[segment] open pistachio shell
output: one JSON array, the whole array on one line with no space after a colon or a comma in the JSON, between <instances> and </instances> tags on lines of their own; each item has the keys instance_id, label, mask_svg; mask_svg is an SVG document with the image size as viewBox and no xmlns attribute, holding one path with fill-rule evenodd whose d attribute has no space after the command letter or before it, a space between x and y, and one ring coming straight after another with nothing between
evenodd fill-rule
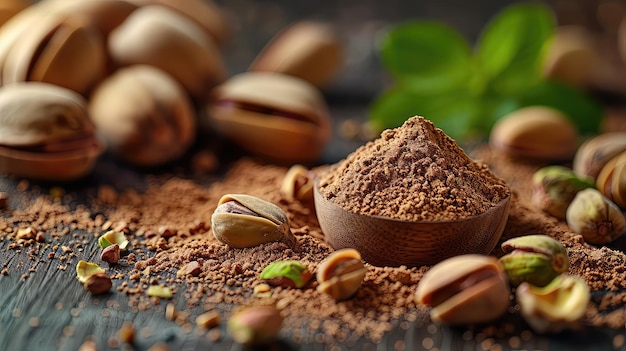
<instances>
[{"instance_id":1,"label":"open pistachio shell","mask_svg":"<svg viewBox=\"0 0 626 351\"><path fill-rule=\"evenodd\" d=\"M330 254L319 266L317 270L316 277L319 284L317 288L318 291L329 295L336 300L343 300L352 297L360 287L367 271L358 251L354 249L341 249Z\"/></svg>"},{"instance_id":2,"label":"open pistachio shell","mask_svg":"<svg viewBox=\"0 0 626 351\"><path fill-rule=\"evenodd\" d=\"M110 55L116 64L122 66L137 64L151 65L161 69L172 76L195 97L202 97L209 93L211 88L225 79L226 73L219 51L210 37L195 23L185 16L167 7L155 5L148 5L140 8L135 11L119 26L110 34L108 45Z\"/></svg>"},{"instance_id":3,"label":"open pistachio shell","mask_svg":"<svg viewBox=\"0 0 626 351\"><path fill-rule=\"evenodd\" d=\"M330 137L330 118L327 106L320 92L311 84L301 79L279 73L261 72L248 72L233 77L215 89L208 110L209 120L216 130L250 152L283 162L309 162L319 159Z\"/></svg>"},{"instance_id":4,"label":"open pistachio shell","mask_svg":"<svg viewBox=\"0 0 626 351\"><path fill-rule=\"evenodd\" d=\"M213 235L220 241L234 248L250 247L273 241L282 241L292 245L296 242L291 232L287 216L281 208L274 204L253 196L242 194L226 194L219 199L218 206L212 215L212 227Z\"/></svg>"},{"instance_id":5,"label":"open pistachio shell","mask_svg":"<svg viewBox=\"0 0 626 351\"><path fill-rule=\"evenodd\" d=\"M504 269L495 257L469 254L453 257L442 261L431 268L423 277L416 292L417 301L422 304L432 306L431 318L435 323L450 324L467 324L489 322L498 318L506 312L510 304L510 289Z\"/></svg>"},{"instance_id":6,"label":"open pistachio shell","mask_svg":"<svg viewBox=\"0 0 626 351\"><path fill-rule=\"evenodd\" d=\"M507 254L499 259L504 268L512 285L516 286L524 282L528 282L536 286L544 286L551 282L558 275L565 272L569 269L569 261L567 252L561 243L554 239L546 235L527 235L507 240L502 245L502 250Z\"/></svg>"},{"instance_id":7,"label":"open pistachio shell","mask_svg":"<svg viewBox=\"0 0 626 351\"><path fill-rule=\"evenodd\" d=\"M85 283L91 275L102 273L105 273L106 271L98 265L94 263L82 260L77 263L76 268L76 272L77 278L81 283Z\"/></svg>"},{"instance_id":8,"label":"open pistachio shell","mask_svg":"<svg viewBox=\"0 0 626 351\"><path fill-rule=\"evenodd\" d=\"M96 88L90 101L89 108L92 119L113 153L131 164L142 166L155 166L174 160L183 154L194 140L196 121L194 112L188 96L180 84L165 72L155 67L144 65L137 65L123 68L107 78Z\"/></svg>"},{"instance_id":9,"label":"open pistachio shell","mask_svg":"<svg viewBox=\"0 0 626 351\"><path fill-rule=\"evenodd\" d=\"M596 179L604 165L610 160L622 152L626 151L626 132L611 132L597 135L585 141L578 149L573 160L572 168L576 173L589 176Z\"/></svg>"},{"instance_id":10,"label":"open pistachio shell","mask_svg":"<svg viewBox=\"0 0 626 351\"><path fill-rule=\"evenodd\" d=\"M85 100L78 94L67 89L45 83L22 82L0 88L0 171L19 176L52 180L68 180L80 178L92 170L96 160L103 148L94 135L95 128L88 117Z\"/></svg>"},{"instance_id":11,"label":"open pistachio shell","mask_svg":"<svg viewBox=\"0 0 626 351\"><path fill-rule=\"evenodd\" d=\"M626 209L626 150L621 153L610 160L601 170L597 178L596 182L598 190L610 199L616 204L623 209Z\"/></svg>"}]
</instances>

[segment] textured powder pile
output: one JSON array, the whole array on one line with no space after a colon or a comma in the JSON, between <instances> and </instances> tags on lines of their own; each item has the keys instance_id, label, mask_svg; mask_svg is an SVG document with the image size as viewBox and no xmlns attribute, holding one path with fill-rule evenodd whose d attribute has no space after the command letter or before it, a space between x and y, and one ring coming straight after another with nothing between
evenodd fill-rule
<instances>
[{"instance_id":1,"label":"textured powder pile","mask_svg":"<svg viewBox=\"0 0 626 351\"><path fill-rule=\"evenodd\" d=\"M320 176L320 193L327 199L354 213L383 216L410 221L431 221L460 219L480 214L491 208L509 195L509 190L503 181L492 174L486 165L475 162L448 136L429 121L421 117L412 117L399 128L384 131L379 138L362 146L329 171Z\"/></svg>"}]
</instances>

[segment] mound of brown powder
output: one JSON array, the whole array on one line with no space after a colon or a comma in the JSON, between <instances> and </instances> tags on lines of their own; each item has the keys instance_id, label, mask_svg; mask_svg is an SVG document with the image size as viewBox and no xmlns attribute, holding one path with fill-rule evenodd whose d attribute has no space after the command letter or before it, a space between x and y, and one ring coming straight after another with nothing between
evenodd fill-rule
<instances>
[{"instance_id":1,"label":"mound of brown powder","mask_svg":"<svg viewBox=\"0 0 626 351\"><path fill-rule=\"evenodd\" d=\"M429 121L421 117L412 117L399 128L384 131L379 138L362 146L329 171L320 176L320 192L329 200L354 213L383 216L412 221L426 221L451 220L468 217L482 213L509 196L509 189L502 180L493 175L485 165L473 161L455 142Z\"/></svg>"}]
</instances>

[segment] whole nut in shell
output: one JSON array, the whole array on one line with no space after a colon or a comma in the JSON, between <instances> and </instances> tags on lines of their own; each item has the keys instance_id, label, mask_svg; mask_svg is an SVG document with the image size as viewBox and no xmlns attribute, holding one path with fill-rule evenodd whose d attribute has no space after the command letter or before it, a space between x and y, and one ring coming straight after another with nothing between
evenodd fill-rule
<instances>
[{"instance_id":1,"label":"whole nut in shell","mask_svg":"<svg viewBox=\"0 0 626 351\"><path fill-rule=\"evenodd\" d=\"M577 175L571 169L561 166L554 165L544 167L538 170L533 176L532 202L535 207L544 211L559 219L565 219L568 206L579 191L588 188L595 186L593 178Z\"/></svg>"},{"instance_id":2,"label":"whole nut in shell","mask_svg":"<svg viewBox=\"0 0 626 351\"><path fill-rule=\"evenodd\" d=\"M582 235L585 241L592 244L605 244L614 241L623 234L626 222L623 214L619 208L610 200L597 190L591 188L580 191L576 196L568 208L566 218L568 226L576 233Z\"/></svg>"},{"instance_id":3,"label":"whole nut in shell","mask_svg":"<svg viewBox=\"0 0 626 351\"><path fill-rule=\"evenodd\" d=\"M188 96L184 90L171 76L157 68L144 65L138 65L120 69L101 83L93 93L89 106L91 116L100 134L106 141L110 150L119 157L132 164L142 166L156 166L175 160L185 152L194 140L196 121L194 111Z\"/></svg>"},{"instance_id":4,"label":"whole nut in shell","mask_svg":"<svg viewBox=\"0 0 626 351\"><path fill-rule=\"evenodd\" d=\"M285 212L279 207L272 203L253 196L242 194L228 194L221 197L211 218L213 235L220 241L234 248L241 248L250 247L273 241L281 241L291 246L295 246L295 238L291 232L288 218Z\"/></svg>"},{"instance_id":5,"label":"whole nut in shell","mask_svg":"<svg viewBox=\"0 0 626 351\"><path fill-rule=\"evenodd\" d=\"M304 202L309 202L313 201L313 195L314 181L313 179L315 176L313 172L302 165L297 164L290 167L282 181L280 190L283 195L288 201L292 201L296 200Z\"/></svg>"},{"instance_id":6,"label":"whole nut in shell","mask_svg":"<svg viewBox=\"0 0 626 351\"><path fill-rule=\"evenodd\" d=\"M31 178L54 180L72 180L80 178L91 172L99 155L102 151L102 147L95 136L95 128L88 116L86 102L83 97L70 90L45 83L31 82L21 82L0 88L0 172Z\"/></svg>"},{"instance_id":7,"label":"whole nut in shell","mask_svg":"<svg viewBox=\"0 0 626 351\"><path fill-rule=\"evenodd\" d=\"M611 159L601 170L596 181L597 189L610 199L616 204L623 209L626 209L626 150L620 154Z\"/></svg>"},{"instance_id":8,"label":"whole nut in shell","mask_svg":"<svg viewBox=\"0 0 626 351\"><path fill-rule=\"evenodd\" d=\"M170 74L189 92L195 97L202 98L216 85L223 81L227 75L220 53L213 40L195 23L186 16L164 6L154 5L142 6L135 11L119 26L111 32L108 44L109 52L114 63L123 66L137 64L144 64L157 67Z\"/></svg>"},{"instance_id":9,"label":"whole nut in shell","mask_svg":"<svg viewBox=\"0 0 626 351\"><path fill-rule=\"evenodd\" d=\"M456 325L489 322L494 320L505 314L510 304L510 287L503 267L495 257L470 254L452 257L441 262L430 268L419 283L416 293L417 302L432 307L430 314L431 318L435 323Z\"/></svg>"},{"instance_id":10,"label":"whole nut in shell","mask_svg":"<svg viewBox=\"0 0 626 351\"><path fill-rule=\"evenodd\" d=\"M248 346L250 346L272 342L276 339L282 327L284 319L279 310L272 306L253 306L243 308L234 312L227 322L227 328L228 334L232 337L235 342Z\"/></svg>"},{"instance_id":11,"label":"whole nut in shell","mask_svg":"<svg viewBox=\"0 0 626 351\"><path fill-rule=\"evenodd\" d=\"M609 133L604 133L593 137L585 141L578 149L573 160L572 169L578 174L590 176L595 179L607 162L622 152L626 151L626 132L613 132Z\"/></svg>"},{"instance_id":12,"label":"whole nut in shell","mask_svg":"<svg viewBox=\"0 0 626 351\"><path fill-rule=\"evenodd\" d=\"M597 59L592 39L586 28L580 26L570 25L558 27L553 39L548 48L544 64L544 76L551 79L560 81L569 85L579 87L584 87L588 82Z\"/></svg>"},{"instance_id":13,"label":"whole nut in shell","mask_svg":"<svg viewBox=\"0 0 626 351\"><path fill-rule=\"evenodd\" d=\"M590 294L589 289L585 281L576 276L565 274L558 276L545 287L537 287L525 282L516 288L516 298L520 306L522 316L528 323L534 331L538 333L559 332L567 328L576 328L580 326L581 319L583 318L588 304L590 300Z\"/></svg>"},{"instance_id":14,"label":"whole nut in shell","mask_svg":"<svg viewBox=\"0 0 626 351\"><path fill-rule=\"evenodd\" d=\"M311 21L301 21L291 25L279 33L272 39L249 67L249 71L266 71L283 73L304 79L318 86L322 86L329 82L337 72L343 63L343 49L342 44L334 29L330 25Z\"/></svg>"},{"instance_id":15,"label":"whole nut in shell","mask_svg":"<svg viewBox=\"0 0 626 351\"><path fill-rule=\"evenodd\" d=\"M215 130L226 136L248 151L282 162L309 162L317 160L322 154L331 134L330 119L327 106L318 89L304 80L283 74L266 72L248 72L233 77L215 89L212 96L212 101L208 108L208 117Z\"/></svg>"},{"instance_id":16,"label":"whole nut in shell","mask_svg":"<svg viewBox=\"0 0 626 351\"><path fill-rule=\"evenodd\" d=\"M318 283L317 291L330 295L334 299L338 301L347 299L353 296L361 286L367 270L358 251L349 248L335 251L328 256L318 267L316 275Z\"/></svg>"},{"instance_id":17,"label":"whole nut in shell","mask_svg":"<svg viewBox=\"0 0 626 351\"><path fill-rule=\"evenodd\" d=\"M551 237L544 235L529 235L506 240L501 246L506 255L500 258L500 262L506 272L510 282L513 286L517 286L523 282L527 282L536 286L544 286L551 282L558 275L565 272L569 269L569 261L567 252L561 243Z\"/></svg>"},{"instance_id":18,"label":"whole nut in shell","mask_svg":"<svg viewBox=\"0 0 626 351\"><path fill-rule=\"evenodd\" d=\"M490 134L490 144L496 149L515 157L543 160L564 160L571 159L576 151L578 134L573 124L560 112L552 108L541 106L529 106L513 112L496 122Z\"/></svg>"}]
</instances>

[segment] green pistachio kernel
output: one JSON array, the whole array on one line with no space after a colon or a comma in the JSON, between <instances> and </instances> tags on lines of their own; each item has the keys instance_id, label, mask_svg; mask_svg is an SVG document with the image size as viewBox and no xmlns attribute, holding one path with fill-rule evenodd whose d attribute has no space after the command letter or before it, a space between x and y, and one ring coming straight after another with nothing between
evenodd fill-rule
<instances>
[{"instance_id":1,"label":"green pistachio kernel","mask_svg":"<svg viewBox=\"0 0 626 351\"><path fill-rule=\"evenodd\" d=\"M260 278L273 285L290 286L297 288L301 288L305 286L312 276L308 270L307 266L295 260L287 260L285 261L277 261L270 264L264 268L260 275Z\"/></svg>"}]
</instances>

